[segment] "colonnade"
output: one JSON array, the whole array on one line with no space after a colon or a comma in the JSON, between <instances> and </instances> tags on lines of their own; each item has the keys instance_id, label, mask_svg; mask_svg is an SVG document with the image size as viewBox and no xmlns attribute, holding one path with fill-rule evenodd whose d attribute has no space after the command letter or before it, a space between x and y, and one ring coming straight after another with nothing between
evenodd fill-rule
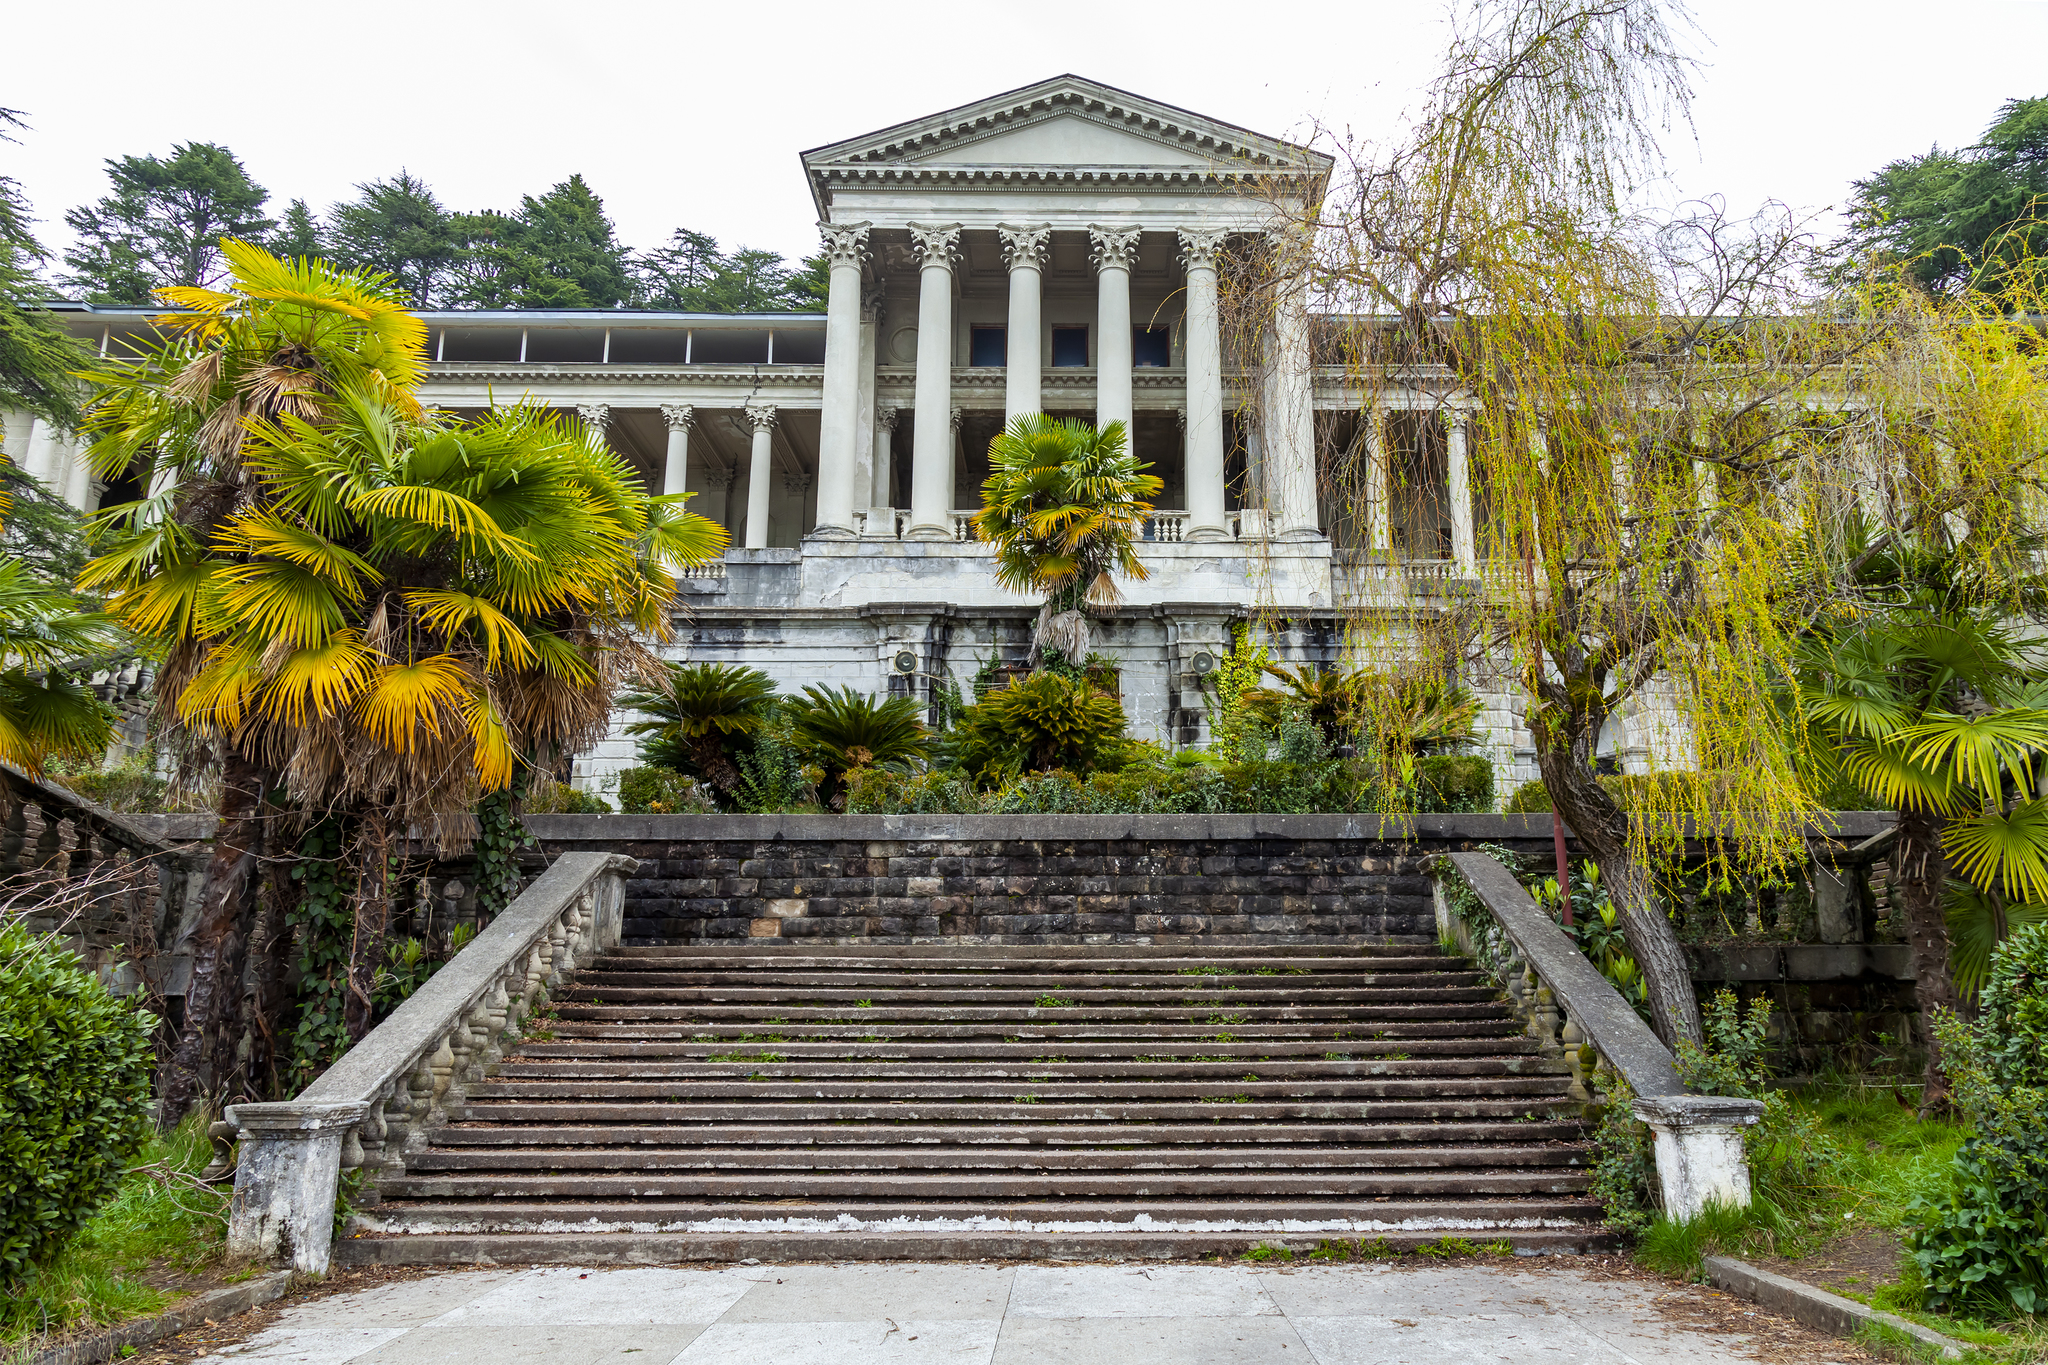
<instances>
[{"instance_id":1,"label":"colonnade","mask_svg":"<svg viewBox=\"0 0 2048 1365\"><path fill-rule=\"evenodd\" d=\"M889 484L887 439L897 414L874 409L872 321L876 300L862 289L871 223L820 225L830 269L815 536L853 539L856 488L863 463L878 504ZM957 411L952 400L955 282L962 224L906 224L919 274L907 540L950 540ZM1229 231L1182 228L1176 234L1186 277L1186 462L1188 514L1183 540L1231 540L1225 500L1225 416L1217 259ZM1265 532L1282 538L1318 535L1308 321L1304 300L1293 298L1274 321L1272 359L1267 370L1261 479ZM1132 277L1144 228L1135 224L1107 224L1087 228L1098 291L1094 346L1097 425L1133 422ZM1008 280L1004 418L1043 410L1042 296L1053 228L1050 224L997 224ZM895 537L894 519L869 514L868 534Z\"/></svg>"},{"instance_id":2,"label":"colonnade","mask_svg":"<svg viewBox=\"0 0 2048 1365\"><path fill-rule=\"evenodd\" d=\"M85 455L85 443L74 434L28 412L7 412L4 419L4 433L0 438L7 459L23 472L35 478L81 513L96 511L97 499L92 473Z\"/></svg>"}]
</instances>

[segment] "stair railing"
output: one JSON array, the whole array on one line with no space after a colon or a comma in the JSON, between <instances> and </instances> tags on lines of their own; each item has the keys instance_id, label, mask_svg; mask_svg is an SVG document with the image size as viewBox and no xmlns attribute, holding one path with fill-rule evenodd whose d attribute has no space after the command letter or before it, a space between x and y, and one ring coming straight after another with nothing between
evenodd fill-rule
<instances>
[{"instance_id":1,"label":"stair railing","mask_svg":"<svg viewBox=\"0 0 2048 1365\"><path fill-rule=\"evenodd\" d=\"M1695 1216L1710 1202L1747 1206L1752 1188L1742 1141L1743 1129L1757 1122L1764 1108L1758 1100L1693 1094L1680 1078L1672 1054L1640 1016L1503 865L1484 853L1457 853L1444 856L1486 911L1487 920L1476 926L1450 910L1440 885L1436 891L1439 929L1499 981L1541 1052L1566 1058L1573 1067L1573 1098L1590 1103L1589 1076L1597 1064L1613 1069L1634 1092L1632 1111L1651 1129L1665 1209L1674 1219Z\"/></svg>"},{"instance_id":2,"label":"stair railing","mask_svg":"<svg viewBox=\"0 0 2048 1365\"><path fill-rule=\"evenodd\" d=\"M293 1101L233 1104L224 1114L240 1141L227 1241L230 1255L270 1259L289 1256L295 1269L318 1276L328 1268L342 1170L360 1170L367 1188L380 1176L402 1174L406 1152L424 1144L427 1129L460 1110L467 1085L494 1071L524 1023L568 973L619 942L623 930L624 878L638 860L612 853L565 853L457 954Z\"/></svg>"}]
</instances>

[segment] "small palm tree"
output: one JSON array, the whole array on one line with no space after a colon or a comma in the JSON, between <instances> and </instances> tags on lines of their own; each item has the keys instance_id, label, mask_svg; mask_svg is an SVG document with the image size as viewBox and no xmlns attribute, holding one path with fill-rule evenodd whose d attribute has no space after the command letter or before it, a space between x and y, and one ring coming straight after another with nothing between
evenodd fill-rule
<instances>
[{"instance_id":1,"label":"small palm tree","mask_svg":"<svg viewBox=\"0 0 2048 1365\"><path fill-rule=\"evenodd\" d=\"M104 647L110 624L99 614L80 611L68 594L35 578L18 558L0 557L0 760L33 776L40 776L45 761L52 756L95 758L104 752L111 738L111 716L96 696L65 674L65 666Z\"/></svg>"},{"instance_id":2,"label":"small palm tree","mask_svg":"<svg viewBox=\"0 0 2048 1365\"><path fill-rule=\"evenodd\" d=\"M776 686L766 674L750 667L710 663L669 663L658 685L625 692L618 704L648 717L628 724L627 734L641 737L640 752L643 763L702 778L729 795L737 789L743 776L736 760L767 724L776 702Z\"/></svg>"},{"instance_id":3,"label":"small palm tree","mask_svg":"<svg viewBox=\"0 0 2048 1365\"><path fill-rule=\"evenodd\" d=\"M1053 651L1076 665L1088 655L1087 609L1116 601L1115 574L1142 580L1148 575L1134 548L1163 483L1128 451L1125 424L1114 421L1099 431L1088 424L1036 414L1018 416L989 447L990 473L983 487L984 506L975 519L978 537L996 548L997 581L1014 591L1045 596L1033 640L1034 661Z\"/></svg>"},{"instance_id":4,"label":"small palm tree","mask_svg":"<svg viewBox=\"0 0 2048 1365\"><path fill-rule=\"evenodd\" d=\"M1950 965L1947 885L1951 871L1975 889L1957 907L2007 919L2006 906L2048 904L2048 800L2040 796L2048 747L2048 711L2035 704L2041 686L2024 663L2030 644L1977 614L1922 602L1916 610L1879 615L1802 647L1796 701L1808 731L1816 785L1824 789L1844 778L1900 816L1895 854L1922 1017L1959 1004ZM1931 1038L1923 1108L1941 1107L1948 1091ZM1965 938L1997 938L1977 930Z\"/></svg>"},{"instance_id":5,"label":"small palm tree","mask_svg":"<svg viewBox=\"0 0 2048 1365\"><path fill-rule=\"evenodd\" d=\"M921 718L925 706L911 696L873 696L847 688L811 687L785 703L791 738L801 753L824 770L819 797L829 806L842 796L846 776L857 769L927 757L931 739Z\"/></svg>"}]
</instances>

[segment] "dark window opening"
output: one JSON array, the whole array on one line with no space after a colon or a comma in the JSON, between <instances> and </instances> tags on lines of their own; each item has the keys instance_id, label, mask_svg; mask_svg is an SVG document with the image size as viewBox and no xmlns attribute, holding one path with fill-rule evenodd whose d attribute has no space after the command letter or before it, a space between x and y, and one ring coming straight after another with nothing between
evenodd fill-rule
<instances>
[{"instance_id":1,"label":"dark window opening","mask_svg":"<svg viewBox=\"0 0 2048 1365\"><path fill-rule=\"evenodd\" d=\"M1052 328L1052 367L1057 368L1085 368L1089 365L1088 344L1088 330L1087 326L1057 327Z\"/></svg>"},{"instance_id":2,"label":"dark window opening","mask_svg":"<svg viewBox=\"0 0 2048 1365\"><path fill-rule=\"evenodd\" d=\"M1132 352L1134 368L1165 368L1171 365L1170 329L1163 327L1134 327L1132 331Z\"/></svg>"},{"instance_id":3,"label":"dark window opening","mask_svg":"<svg viewBox=\"0 0 2048 1365\"><path fill-rule=\"evenodd\" d=\"M1006 328L1002 326L984 326L978 325L971 328L970 365L978 367L1006 367Z\"/></svg>"}]
</instances>

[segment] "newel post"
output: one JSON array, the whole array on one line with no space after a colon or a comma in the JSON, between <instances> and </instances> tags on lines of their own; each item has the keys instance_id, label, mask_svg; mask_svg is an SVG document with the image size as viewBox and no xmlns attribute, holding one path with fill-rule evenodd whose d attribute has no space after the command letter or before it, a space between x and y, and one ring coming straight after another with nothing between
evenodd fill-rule
<instances>
[{"instance_id":1,"label":"newel post","mask_svg":"<svg viewBox=\"0 0 2048 1365\"><path fill-rule=\"evenodd\" d=\"M322 1276L329 1267L344 1136L368 1113L368 1101L322 1102L293 1101L229 1105L224 1116L237 1129L240 1148L226 1247L230 1256L267 1259L289 1255L296 1271Z\"/></svg>"},{"instance_id":2,"label":"newel post","mask_svg":"<svg viewBox=\"0 0 2048 1365\"><path fill-rule=\"evenodd\" d=\"M1653 1131L1655 1157L1666 1214L1675 1220L1696 1216L1711 1202L1744 1208L1751 1203L1751 1178L1743 1147L1743 1130L1759 1121L1764 1107L1760 1101L1741 1098L1680 1094L1635 1098L1631 1111Z\"/></svg>"}]
</instances>

